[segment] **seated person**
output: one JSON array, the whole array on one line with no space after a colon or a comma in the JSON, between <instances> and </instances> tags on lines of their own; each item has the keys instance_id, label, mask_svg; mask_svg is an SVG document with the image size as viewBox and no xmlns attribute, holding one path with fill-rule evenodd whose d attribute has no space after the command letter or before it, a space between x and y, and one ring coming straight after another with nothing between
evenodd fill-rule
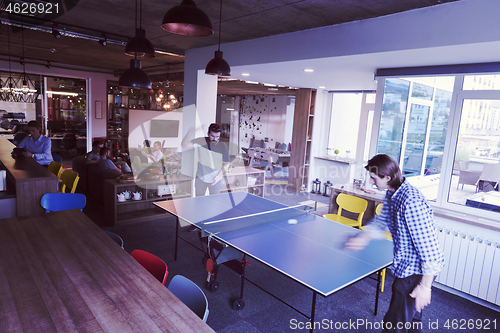
<instances>
[{"instance_id":1,"label":"seated person","mask_svg":"<svg viewBox=\"0 0 500 333\"><path fill-rule=\"evenodd\" d=\"M25 148L27 151L21 153L21 156L30 157L36 160L40 165L48 166L53 159L51 152L51 139L41 134L41 125L36 121L30 121L27 125L27 132L31 135L26 137L19 143L18 148Z\"/></svg>"},{"instance_id":2,"label":"seated person","mask_svg":"<svg viewBox=\"0 0 500 333\"><path fill-rule=\"evenodd\" d=\"M149 154L144 151L142 151L142 155L146 156L148 158L148 162L151 163L155 163L159 162L164 155L163 155L160 141L156 141L154 144L154 151L150 154Z\"/></svg>"},{"instance_id":3,"label":"seated person","mask_svg":"<svg viewBox=\"0 0 500 333\"><path fill-rule=\"evenodd\" d=\"M97 140L92 142L92 150L86 154L86 164L95 163L100 160L100 148L101 150L103 146L101 142Z\"/></svg>"},{"instance_id":4,"label":"seated person","mask_svg":"<svg viewBox=\"0 0 500 333\"><path fill-rule=\"evenodd\" d=\"M100 158L97 162L97 166L98 165L102 167L122 173L131 173L131 169L130 168L126 163L122 163L117 166L114 162L109 159L111 156L110 149L106 147L104 147L100 149Z\"/></svg>"}]
</instances>

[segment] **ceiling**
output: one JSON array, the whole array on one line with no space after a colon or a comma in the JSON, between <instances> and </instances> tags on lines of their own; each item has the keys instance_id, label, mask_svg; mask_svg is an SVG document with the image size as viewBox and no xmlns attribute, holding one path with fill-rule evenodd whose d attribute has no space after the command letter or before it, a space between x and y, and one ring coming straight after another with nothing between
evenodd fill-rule
<instances>
[{"instance_id":1,"label":"ceiling","mask_svg":"<svg viewBox=\"0 0 500 333\"><path fill-rule=\"evenodd\" d=\"M39 15L28 18L3 11L0 16L2 23L0 30L0 59L7 60L10 52L10 59L17 62L23 55L27 63L34 63L63 68L88 68L117 75L129 67L129 62L132 58L124 54L125 43L135 34L135 0L79 0L45 1L34 0L31 2L59 2L61 14ZM235 42L372 18L424 7L437 5L458 0L277 0L270 1L258 0L224 0L222 10L222 26L221 43ZM189 37L171 34L165 31L160 27L163 16L171 8L180 4L181 0L164 0L160 1L140 0L142 4L142 26L146 31L146 36L157 50L155 58L143 59L142 67L151 77L153 81L166 81L168 72L168 79L182 84L183 74L184 51L188 49L217 45L219 36L219 0L195 0L196 5L208 15L212 22L214 34L207 37ZM220 84L232 92L248 89L254 93L287 93L286 88L269 92L268 87L260 85L243 85L237 81L225 81ZM50 33L54 22L63 36L57 39ZM96 42L106 34L108 45L104 47ZM69 32L81 35L88 39L68 37ZM17 0L0 2L4 6ZM19 25L31 27L29 29L19 29Z\"/></svg>"}]
</instances>

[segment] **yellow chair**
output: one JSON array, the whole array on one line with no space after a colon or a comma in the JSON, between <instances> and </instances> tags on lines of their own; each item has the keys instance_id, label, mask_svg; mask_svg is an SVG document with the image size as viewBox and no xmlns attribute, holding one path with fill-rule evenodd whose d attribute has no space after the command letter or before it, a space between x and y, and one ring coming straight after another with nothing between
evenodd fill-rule
<instances>
[{"instance_id":1,"label":"yellow chair","mask_svg":"<svg viewBox=\"0 0 500 333\"><path fill-rule=\"evenodd\" d=\"M60 191L57 192L62 193L74 193L76 189L77 184L79 180L79 173L75 171L68 169L63 172L61 176L62 186Z\"/></svg>"},{"instance_id":2,"label":"yellow chair","mask_svg":"<svg viewBox=\"0 0 500 333\"><path fill-rule=\"evenodd\" d=\"M381 273L381 292L385 291L384 290L385 281L386 269L384 269ZM381 204L378 204L375 211L376 215L380 215L383 207L383 203L379 203ZM387 230L385 237L387 239L392 241L392 237L390 232L388 231Z\"/></svg>"},{"instance_id":3,"label":"yellow chair","mask_svg":"<svg viewBox=\"0 0 500 333\"><path fill-rule=\"evenodd\" d=\"M362 222L363 216L368 204L367 200L351 195L342 193L337 196L336 201L339 207L337 214L325 214L323 217L345 225L358 228L362 228ZM357 219L349 218L341 215L343 210L345 210L351 213L358 214Z\"/></svg>"},{"instance_id":4,"label":"yellow chair","mask_svg":"<svg viewBox=\"0 0 500 333\"><path fill-rule=\"evenodd\" d=\"M49 163L48 170L57 176L57 183L59 184L60 179L63 167L62 163L54 161L53 161Z\"/></svg>"}]
</instances>

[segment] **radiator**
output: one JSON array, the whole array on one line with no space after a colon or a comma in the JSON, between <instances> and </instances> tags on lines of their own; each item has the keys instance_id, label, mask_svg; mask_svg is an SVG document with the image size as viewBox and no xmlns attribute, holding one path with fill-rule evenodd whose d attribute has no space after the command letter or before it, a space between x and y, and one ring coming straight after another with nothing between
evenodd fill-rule
<instances>
[{"instance_id":1,"label":"radiator","mask_svg":"<svg viewBox=\"0 0 500 333\"><path fill-rule=\"evenodd\" d=\"M495 304L500 305L500 244L474 236L443 228L438 227L438 237L440 245L445 257L446 264L436 279L437 282L468 294Z\"/></svg>"}]
</instances>

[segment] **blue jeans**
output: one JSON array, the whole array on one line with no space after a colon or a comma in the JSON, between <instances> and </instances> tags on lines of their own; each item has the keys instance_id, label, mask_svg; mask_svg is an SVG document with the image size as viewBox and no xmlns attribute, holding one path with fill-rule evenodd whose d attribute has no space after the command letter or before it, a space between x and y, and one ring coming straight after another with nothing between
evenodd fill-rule
<instances>
[{"instance_id":1,"label":"blue jeans","mask_svg":"<svg viewBox=\"0 0 500 333\"><path fill-rule=\"evenodd\" d=\"M196 177L195 182L195 193L197 197L200 196L205 196L207 188L209 189L209 193L210 195L215 194L219 194L221 189L222 182L220 179L214 186L209 183L207 183L203 182L200 178Z\"/></svg>"}]
</instances>

